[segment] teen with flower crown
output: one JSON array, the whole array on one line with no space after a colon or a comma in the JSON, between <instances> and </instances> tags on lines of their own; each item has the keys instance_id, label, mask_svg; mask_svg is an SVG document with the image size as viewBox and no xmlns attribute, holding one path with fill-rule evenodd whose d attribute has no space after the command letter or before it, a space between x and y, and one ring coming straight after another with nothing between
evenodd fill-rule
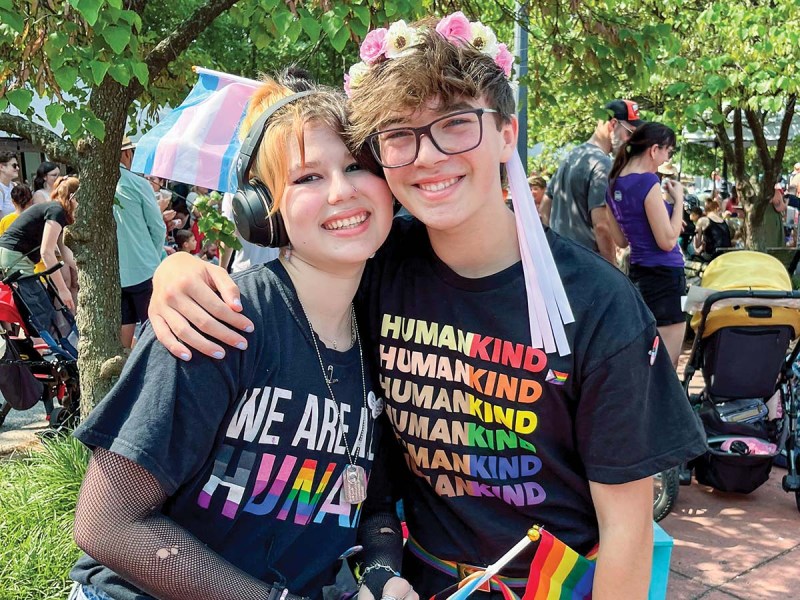
<instances>
[{"instance_id":1,"label":"teen with flower crown","mask_svg":"<svg viewBox=\"0 0 800 600\"><path fill-rule=\"evenodd\" d=\"M515 149L517 128L506 53L489 29L458 14L409 26L402 21L365 39L361 65L348 71L347 85L351 98L351 140L373 152L395 197L416 219L396 219L389 239L364 274L362 306L391 421L411 474L407 481L398 474L410 536L403 558L403 573L423 598L451 585L474 567L492 563L508 550L533 523L541 524L578 552L588 554L598 545L593 598L646 598L652 551L652 488L650 476L702 453L706 444L665 352L660 352L653 318L628 280L599 256L536 226L535 211L525 220L527 184ZM191 356L172 332L206 354L223 350L198 334L181 315L202 326L201 330L229 344L247 340L218 323L206 327L210 314L242 330L253 324L227 307L236 307L237 290L220 270L170 259L160 267L151 315L160 338L175 355ZM380 520L364 515L364 542L385 547L383 562L364 557L370 577L389 576L400 541L366 525ZM523 592L533 551L520 554L492 584L492 590ZM501 187L501 170L507 166L518 215L505 208ZM569 587L569 582L553 580L545 585ZM225 302L212 294L207 282L220 291ZM367 581L370 590L381 590L375 581Z\"/></svg>"}]
</instances>

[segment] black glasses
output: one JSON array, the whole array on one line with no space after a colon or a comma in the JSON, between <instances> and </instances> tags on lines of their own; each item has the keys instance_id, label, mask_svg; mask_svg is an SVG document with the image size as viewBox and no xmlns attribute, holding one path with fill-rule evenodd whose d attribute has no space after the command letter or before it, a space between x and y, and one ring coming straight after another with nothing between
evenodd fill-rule
<instances>
[{"instance_id":1,"label":"black glasses","mask_svg":"<svg viewBox=\"0 0 800 600\"><path fill-rule=\"evenodd\" d=\"M10 164L9 166L14 169L18 169L19 168L19 164L17 163L12 163L14 164Z\"/></svg>"},{"instance_id":2,"label":"black glasses","mask_svg":"<svg viewBox=\"0 0 800 600\"><path fill-rule=\"evenodd\" d=\"M422 135L426 135L437 150L446 155L454 155L470 151L480 145L482 138L482 117L484 113L499 113L496 109L476 108L454 112L441 117L424 126L396 128L377 132L368 136L367 141L378 163L385 168L398 168L411 164L417 159Z\"/></svg>"}]
</instances>

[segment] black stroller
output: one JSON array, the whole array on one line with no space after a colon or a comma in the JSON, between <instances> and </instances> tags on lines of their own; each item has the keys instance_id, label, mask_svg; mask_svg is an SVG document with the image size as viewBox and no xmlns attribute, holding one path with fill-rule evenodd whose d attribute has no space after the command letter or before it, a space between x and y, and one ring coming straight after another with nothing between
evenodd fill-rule
<instances>
[{"instance_id":1,"label":"black stroller","mask_svg":"<svg viewBox=\"0 0 800 600\"><path fill-rule=\"evenodd\" d=\"M688 396L703 424L710 449L690 464L699 483L727 492L750 493L767 481L774 462L782 456L786 457L787 475L782 479L785 491L794 493L800 511L800 456L798 452L798 404L800 400L800 368L797 364L800 332L800 292L792 291L790 277L780 261L764 253L741 251L720 256L710 263L703 276L703 287L716 291L706 298L691 322L696 334L683 382L687 396L692 376L700 369L705 384L701 394ZM691 471L682 474L682 483L689 484Z\"/></svg>"},{"instance_id":2,"label":"black stroller","mask_svg":"<svg viewBox=\"0 0 800 600\"><path fill-rule=\"evenodd\" d=\"M75 424L79 415L80 390L77 363L77 331L72 313L63 305L48 276L63 265L59 264L47 271L34 275L23 275L19 272L12 272L0 282L0 385L5 401L0 411L0 426L12 408L25 410L42 401L51 428L58 429Z\"/></svg>"}]
</instances>

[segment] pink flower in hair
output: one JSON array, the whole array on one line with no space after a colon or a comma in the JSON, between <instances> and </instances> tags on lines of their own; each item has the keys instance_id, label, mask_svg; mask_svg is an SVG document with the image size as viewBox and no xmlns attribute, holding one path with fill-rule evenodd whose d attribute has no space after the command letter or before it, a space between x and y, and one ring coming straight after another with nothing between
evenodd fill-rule
<instances>
[{"instance_id":1,"label":"pink flower in hair","mask_svg":"<svg viewBox=\"0 0 800 600\"><path fill-rule=\"evenodd\" d=\"M371 31L367 34L362 43L360 49L360 56L363 61L369 65L373 64L384 55L387 47L387 29L383 28L379 28Z\"/></svg>"},{"instance_id":2,"label":"pink flower in hair","mask_svg":"<svg viewBox=\"0 0 800 600\"><path fill-rule=\"evenodd\" d=\"M495 57L495 62L503 71L507 77L510 77L512 66L514 62L514 58L504 43L498 43L498 51Z\"/></svg>"},{"instance_id":3,"label":"pink flower in hair","mask_svg":"<svg viewBox=\"0 0 800 600\"><path fill-rule=\"evenodd\" d=\"M472 34L470 22L462 12L458 11L441 19L434 30L453 44L461 44L464 42L471 42L472 38Z\"/></svg>"}]
</instances>

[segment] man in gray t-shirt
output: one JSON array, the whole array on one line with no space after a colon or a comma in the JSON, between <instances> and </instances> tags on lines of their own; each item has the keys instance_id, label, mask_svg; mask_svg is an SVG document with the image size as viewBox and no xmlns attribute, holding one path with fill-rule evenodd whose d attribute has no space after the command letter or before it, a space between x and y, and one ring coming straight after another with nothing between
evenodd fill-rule
<instances>
[{"instance_id":1,"label":"man in gray t-shirt","mask_svg":"<svg viewBox=\"0 0 800 600\"><path fill-rule=\"evenodd\" d=\"M614 152L628 141L632 132L641 124L637 104L627 100L614 100L606 105L610 118L606 121L598 121L595 131L589 140L570 151L549 183L541 211L543 222L551 227L555 232L599 253L610 262L615 263L615 248L608 229L605 211L605 196L612 162L609 153Z\"/></svg>"}]
</instances>

